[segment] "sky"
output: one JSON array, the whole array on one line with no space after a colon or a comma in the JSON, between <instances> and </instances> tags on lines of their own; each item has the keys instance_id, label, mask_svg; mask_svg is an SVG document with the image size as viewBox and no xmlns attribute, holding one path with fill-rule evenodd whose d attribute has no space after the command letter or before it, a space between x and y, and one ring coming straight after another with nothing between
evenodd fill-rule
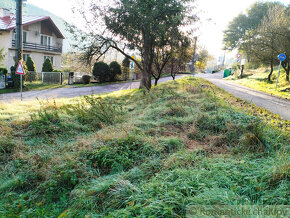
<instances>
[{"instance_id":1,"label":"sky","mask_svg":"<svg viewBox=\"0 0 290 218\"><path fill-rule=\"evenodd\" d=\"M250 7L257 0L196 0L197 10L199 16L201 21L201 26L199 30L196 34L198 37L198 41L199 45L206 47L209 52L213 55L217 57L223 55L222 47L223 31L226 29L229 22L240 13L245 13L246 9ZM61 17L67 21L71 23L77 24L78 22L77 18L74 18L71 8L73 7L74 3L79 0L27 0L27 4L28 3L35 5L39 7L47 10ZM290 0L281 0L279 1L285 4L289 4ZM260 0L260 2L266 2L261 0Z\"/></svg>"}]
</instances>

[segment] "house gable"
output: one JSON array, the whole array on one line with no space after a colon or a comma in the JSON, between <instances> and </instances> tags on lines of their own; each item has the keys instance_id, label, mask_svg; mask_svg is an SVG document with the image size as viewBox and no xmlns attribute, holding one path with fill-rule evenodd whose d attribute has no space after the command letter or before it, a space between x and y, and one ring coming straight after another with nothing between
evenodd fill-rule
<instances>
[{"instance_id":1,"label":"house gable","mask_svg":"<svg viewBox=\"0 0 290 218\"><path fill-rule=\"evenodd\" d=\"M43 34L50 35L53 33L59 38L63 39L65 38L61 32L49 16L33 16L23 15L22 25L24 30L26 29L27 30L28 26L35 23L41 22L41 32L43 32ZM0 30L4 30L9 31L16 28L16 20L14 15L9 15L11 16L1 17L0 18Z\"/></svg>"}]
</instances>

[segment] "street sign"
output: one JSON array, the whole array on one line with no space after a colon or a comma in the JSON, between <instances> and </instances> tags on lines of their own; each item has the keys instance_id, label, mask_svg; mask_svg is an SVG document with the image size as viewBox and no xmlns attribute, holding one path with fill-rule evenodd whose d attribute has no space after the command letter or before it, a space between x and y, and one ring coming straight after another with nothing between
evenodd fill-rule
<instances>
[{"instance_id":1,"label":"street sign","mask_svg":"<svg viewBox=\"0 0 290 218\"><path fill-rule=\"evenodd\" d=\"M135 63L134 62L130 62L130 69L133 70L134 70L135 66Z\"/></svg>"},{"instance_id":2,"label":"street sign","mask_svg":"<svg viewBox=\"0 0 290 218\"><path fill-rule=\"evenodd\" d=\"M14 73L21 75L25 75L25 73L22 62L20 60L16 69L16 72Z\"/></svg>"},{"instance_id":3,"label":"street sign","mask_svg":"<svg viewBox=\"0 0 290 218\"><path fill-rule=\"evenodd\" d=\"M279 62L280 61L284 61L286 59L286 55L284 54L279 54L278 57Z\"/></svg>"}]
</instances>

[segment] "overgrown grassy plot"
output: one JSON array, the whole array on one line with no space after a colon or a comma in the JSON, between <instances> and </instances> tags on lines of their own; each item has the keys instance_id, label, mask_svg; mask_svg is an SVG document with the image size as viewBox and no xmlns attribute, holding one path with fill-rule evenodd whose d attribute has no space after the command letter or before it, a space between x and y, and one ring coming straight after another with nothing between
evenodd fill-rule
<instances>
[{"instance_id":1,"label":"overgrown grassy plot","mask_svg":"<svg viewBox=\"0 0 290 218\"><path fill-rule=\"evenodd\" d=\"M278 119L266 111L260 110L225 93L205 80L190 77L158 85L148 93L138 90L127 90L101 96L91 96L69 100L57 100L53 102L42 102L40 106L31 107L32 103L23 103L18 106L1 106L0 169L0 216L22 216L33 217L54 216L68 217L72 216L83 217L107 216L111 217L142 216L185 216L186 206L191 204L286 204L290 201L288 196L289 178L289 122ZM23 119L21 111L27 112ZM260 118L249 114L259 114Z\"/></svg>"}]
</instances>

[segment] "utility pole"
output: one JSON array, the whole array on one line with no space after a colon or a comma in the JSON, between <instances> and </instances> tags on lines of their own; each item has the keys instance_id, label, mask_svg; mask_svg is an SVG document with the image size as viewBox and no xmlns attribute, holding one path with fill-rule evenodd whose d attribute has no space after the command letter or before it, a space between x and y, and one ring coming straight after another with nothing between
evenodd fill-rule
<instances>
[{"instance_id":1,"label":"utility pole","mask_svg":"<svg viewBox=\"0 0 290 218\"><path fill-rule=\"evenodd\" d=\"M16 63L20 63L18 62L22 60L22 52L23 48L22 43L22 2L24 1L20 0L16 0L16 56L15 54L16 59ZM20 83L21 99L22 101L22 75L20 75Z\"/></svg>"},{"instance_id":2,"label":"utility pole","mask_svg":"<svg viewBox=\"0 0 290 218\"><path fill-rule=\"evenodd\" d=\"M226 50L224 50L224 54L223 59L222 66L225 66L225 58Z\"/></svg>"},{"instance_id":3,"label":"utility pole","mask_svg":"<svg viewBox=\"0 0 290 218\"><path fill-rule=\"evenodd\" d=\"M195 71L195 67L196 53L197 38L195 35L194 40L194 50L192 62L192 73L196 72Z\"/></svg>"}]
</instances>

